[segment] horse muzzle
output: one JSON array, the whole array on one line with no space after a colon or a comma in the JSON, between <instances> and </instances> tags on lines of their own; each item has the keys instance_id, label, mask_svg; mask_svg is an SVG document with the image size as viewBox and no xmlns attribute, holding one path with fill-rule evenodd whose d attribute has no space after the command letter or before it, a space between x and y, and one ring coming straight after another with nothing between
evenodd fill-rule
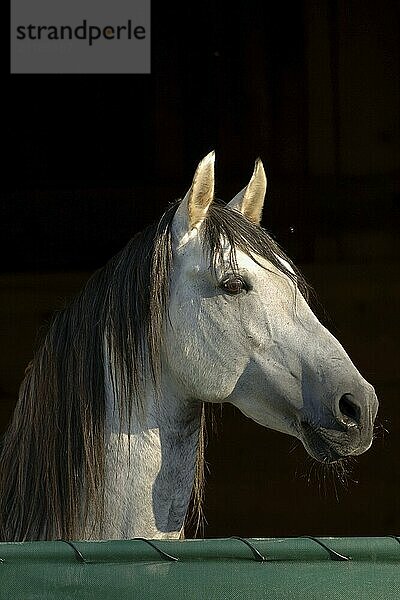
<instances>
[{"instance_id":1,"label":"horse muzzle","mask_svg":"<svg viewBox=\"0 0 400 600\"><path fill-rule=\"evenodd\" d=\"M373 440L373 429L378 407L378 401L374 390L370 385L362 397L349 393L343 394L336 402L329 420L329 427L325 424L312 422L308 419L302 420L299 430L300 437L308 453L318 461L330 463L337 461L345 457L360 455L370 448Z\"/></svg>"}]
</instances>

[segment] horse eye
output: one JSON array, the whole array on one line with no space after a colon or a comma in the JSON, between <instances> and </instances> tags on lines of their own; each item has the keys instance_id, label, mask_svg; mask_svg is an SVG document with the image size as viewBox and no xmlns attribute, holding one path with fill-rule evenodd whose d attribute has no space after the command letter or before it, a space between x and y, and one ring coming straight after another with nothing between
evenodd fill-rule
<instances>
[{"instance_id":1,"label":"horse eye","mask_svg":"<svg viewBox=\"0 0 400 600\"><path fill-rule=\"evenodd\" d=\"M236 276L230 276L223 280L221 284L222 289L227 293L231 295L238 295L243 291L247 291L247 286L245 282L242 277Z\"/></svg>"}]
</instances>

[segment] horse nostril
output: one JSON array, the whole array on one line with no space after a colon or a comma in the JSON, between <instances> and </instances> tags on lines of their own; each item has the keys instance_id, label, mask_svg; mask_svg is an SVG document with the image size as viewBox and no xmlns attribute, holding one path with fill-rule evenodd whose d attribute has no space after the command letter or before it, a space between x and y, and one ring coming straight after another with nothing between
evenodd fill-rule
<instances>
[{"instance_id":1,"label":"horse nostril","mask_svg":"<svg viewBox=\"0 0 400 600\"><path fill-rule=\"evenodd\" d=\"M345 424L349 426L360 425L361 417L361 410L360 408L353 399L351 394L344 394L339 401L339 410L341 419Z\"/></svg>"}]
</instances>

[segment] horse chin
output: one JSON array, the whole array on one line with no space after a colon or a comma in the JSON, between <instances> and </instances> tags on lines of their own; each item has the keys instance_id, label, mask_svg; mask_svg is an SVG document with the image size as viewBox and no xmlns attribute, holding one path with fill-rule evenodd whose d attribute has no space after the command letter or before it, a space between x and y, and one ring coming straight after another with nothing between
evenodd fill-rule
<instances>
[{"instance_id":1,"label":"horse chin","mask_svg":"<svg viewBox=\"0 0 400 600\"><path fill-rule=\"evenodd\" d=\"M354 445L348 437L335 430L331 430L320 427L315 427L306 422L302 422L302 433L301 440L309 455L317 461L327 464L343 461L350 456L354 456L365 451L365 449L359 450L358 444Z\"/></svg>"}]
</instances>

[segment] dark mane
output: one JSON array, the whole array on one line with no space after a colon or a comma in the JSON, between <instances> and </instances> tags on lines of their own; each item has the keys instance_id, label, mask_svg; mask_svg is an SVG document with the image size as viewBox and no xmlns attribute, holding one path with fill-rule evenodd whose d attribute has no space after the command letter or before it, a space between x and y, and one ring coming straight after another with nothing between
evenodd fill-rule
<instances>
[{"instance_id":1,"label":"dark mane","mask_svg":"<svg viewBox=\"0 0 400 600\"><path fill-rule=\"evenodd\" d=\"M124 249L91 277L84 288L68 307L56 313L25 375L11 424L4 437L0 461L0 540L68 539L81 537L89 514L93 512L100 531L103 520L103 502L105 453L104 438L106 398L104 345L106 340L115 370L112 375L112 384L117 394L120 415L130 424L132 414L140 415L142 382L149 376L157 384L160 367L160 349L169 294L168 286L172 261L172 238L171 223L178 204L171 205L158 222L135 236ZM290 262L270 236L262 229L253 225L238 213L217 202L211 206L205 223L204 246L213 262L221 257L221 235L225 236L232 246L232 259L234 267L236 247L250 254L261 254L291 278L295 276L283 266L278 256ZM194 487L195 503L200 506L203 477L204 447L204 421L202 417L196 481ZM305 293L305 283L293 266L300 290Z\"/></svg>"},{"instance_id":2,"label":"dark mane","mask_svg":"<svg viewBox=\"0 0 400 600\"><path fill-rule=\"evenodd\" d=\"M112 350L112 359L116 367L112 385L118 390L120 415L131 415L133 398L140 402L141 383L148 368L155 380L159 369L159 354L162 320L168 295L169 268L172 256L170 226L174 212L171 207L156 224L136 235L125 248L92 276L82 291L68 307L54 315L48 331L26 373L11 424L4 437L0 465L0 540L13 540L79 537L90 509L95 511L96 520L101 523L103 490L105 399L104 372L104 342L106 336Z\"/></svg>"}]
</instances>

